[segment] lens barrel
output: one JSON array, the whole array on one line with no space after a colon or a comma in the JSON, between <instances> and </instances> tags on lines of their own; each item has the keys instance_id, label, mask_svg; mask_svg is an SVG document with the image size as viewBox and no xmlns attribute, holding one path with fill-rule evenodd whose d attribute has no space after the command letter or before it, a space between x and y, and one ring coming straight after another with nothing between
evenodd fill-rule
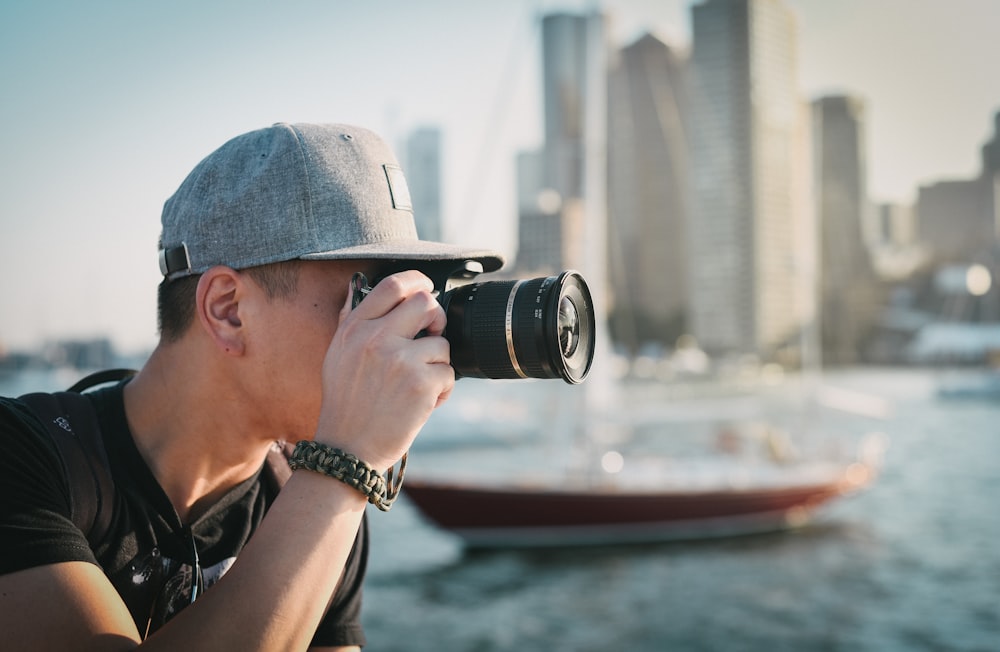
<instances>
[{"instance_id":1,"label":"lens barrel","mask_svg":"<svg viewBox=\"0 0 1000 652\"><path fill-rule=\"evenodd\" d=\"M588 374L594 356L595 340L595 315L589 288L580 273L570 270L557 275L526 280L496 281L465 284L444 293L438 298L447 315L446 337L451 347L451 363L458 376L499 379L530 378L562 378L569 384L579 384Z\"/></svg>"}]
</instances>

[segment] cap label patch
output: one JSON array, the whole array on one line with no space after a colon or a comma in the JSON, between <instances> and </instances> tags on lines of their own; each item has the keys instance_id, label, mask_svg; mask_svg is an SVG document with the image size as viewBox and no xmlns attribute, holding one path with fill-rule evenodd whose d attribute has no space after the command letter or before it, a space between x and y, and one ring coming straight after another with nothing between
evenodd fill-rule
<instances>
[{"instance_id":1,"label":"cap label patch","mask_svg":"<svg viewBox=\"0 0 1000 652\"><path fill-rule=\"evenodd\" d=\"M391 197L394 209L403 210L412 212L412 203L407 183L405 177L401 168L395 165L383 164L388 183Z\"/></svg>"}]
</instances>

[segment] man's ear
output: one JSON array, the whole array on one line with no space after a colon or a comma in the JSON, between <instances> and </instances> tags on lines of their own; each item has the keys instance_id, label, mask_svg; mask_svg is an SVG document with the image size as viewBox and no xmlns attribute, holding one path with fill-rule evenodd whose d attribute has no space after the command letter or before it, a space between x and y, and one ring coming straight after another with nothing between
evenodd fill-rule
<instances>
[{"instance_id":1,"label":"man's ear","mask_svg":"<svg viewBox=\"0 0 1000 652\"><path fill-rule=\"evenodd\" d=\"M227 267L216 266L203 273L197 286L196 307L197 318L204 331L220 350L232 355L243 355L245 343L239 308L243 290L243 282L238 272Z\"/></svg>"}]
</instances>

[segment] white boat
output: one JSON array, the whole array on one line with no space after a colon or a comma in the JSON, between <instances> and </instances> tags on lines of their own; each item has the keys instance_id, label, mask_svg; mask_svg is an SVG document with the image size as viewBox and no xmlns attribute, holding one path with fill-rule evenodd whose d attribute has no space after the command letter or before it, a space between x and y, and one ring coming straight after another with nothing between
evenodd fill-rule
<instances>
[{"instance_id":1,"label":"white boat","mask_svg":"<svg viewBox=\"0 0 1000 652\"><path fill-rule=\"evenodd\" d=\"M643 429L654 429L654 438L665 439L691 428L685 421L691 413L717 430L724 443L728 427L718 428L718 424L746 424L748 420L737 416L754 398L712 396L712 402L661 401L662 386L652 384L654 395L644 402L637 388L629 388L628 397L610 371L615 368L605 330L601 329L591 376L579 387L530 384L484 388L484 396L459 437L482 435L504 429L518 433L517 444L493 456L480 447L466 458L444 454L427 461L415 455L402 490L430 522L459 536L466 545L515 547L600 544L744 534L805 524L823 504L867 487L878 474L877 442L864 454L832 458L791 456L780 450L779 439L760 440L772 446L770 458L753 460L723 450L708 458L659 457L617 448ZM580 270L590 283L597 315L606 315L604 297L606 225L605 204L603 60L591 61L587 105L599 110L586 112L587 153L582 244L585 253ZM550 449L525 453L525 428L535 431L535 440L555 442ZM589 56L601 58L602 36L591 22ZM459 387L450 407L461 414L463 387ZM504 387L509 387L521 400L509 401Z\"/></svg>"}]
</instances>

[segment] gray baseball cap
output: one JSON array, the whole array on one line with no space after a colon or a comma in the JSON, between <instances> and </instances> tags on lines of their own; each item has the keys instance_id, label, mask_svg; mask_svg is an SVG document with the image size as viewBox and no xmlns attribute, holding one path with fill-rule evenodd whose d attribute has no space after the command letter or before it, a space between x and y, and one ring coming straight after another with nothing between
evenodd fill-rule
<instances>
[{"instance_id":1,"label":"gray baseball cap","mask_svg":"<svg viewBox=\"0 0 1000 652\"><path fill-rule=\"evenodd\" d=\"M406 179L389 146L372 131L350 125L278 124L233 138L199 163L164 205L160 243L160 270L166 278L171 279L204 272L217 264L239 269L288 260L376 259L419 262L478 261L488 273L503 266L503 255L488 249L469 248L418 239Z\"/></svg>"}]
</instances>

